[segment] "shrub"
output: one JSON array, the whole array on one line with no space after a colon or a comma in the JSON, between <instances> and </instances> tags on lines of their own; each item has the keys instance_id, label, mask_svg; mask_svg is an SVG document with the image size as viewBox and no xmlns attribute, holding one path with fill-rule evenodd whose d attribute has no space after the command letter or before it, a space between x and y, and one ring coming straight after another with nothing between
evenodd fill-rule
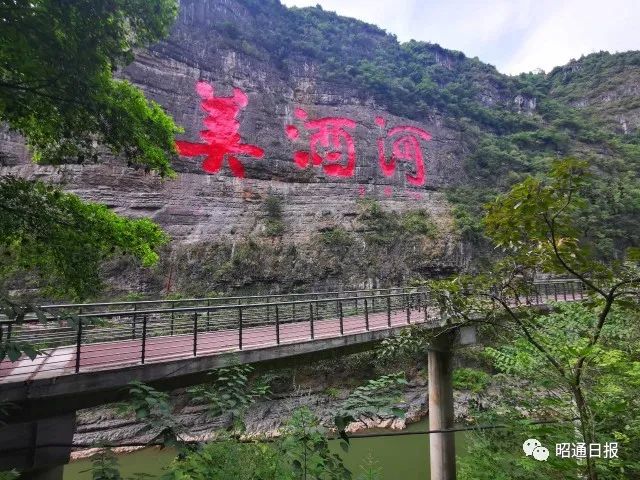
<instances>
[{"instance_id":1,"label":"shrub","mask_svg":"<svg viewBox=\"0 0 640 480\"><path fill-rule=\"evenodd\" d=\"M469 390L475 393L479 393L487 388L491 380L491 376L487 373L482 371L470 368L462 368L454 371L453 376L453 384L455 389Z\"/></svg>"}]
</instances>

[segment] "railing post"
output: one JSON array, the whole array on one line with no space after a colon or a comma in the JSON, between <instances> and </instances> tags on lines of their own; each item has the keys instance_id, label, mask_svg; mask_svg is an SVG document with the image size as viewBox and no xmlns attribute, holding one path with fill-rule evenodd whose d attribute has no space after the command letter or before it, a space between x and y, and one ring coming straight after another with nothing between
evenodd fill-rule
<instances>
[{"instance_id":1,"label":"railing post","mask_svg":"<svg viewBox=\"0 0 640 480\"><path fill-rule=\"evenodd\" d=\"M134 313L132 319L132 339L134 339L135 341L136 335L136 326L137 314L135 313L137 310L137 304L134 304Z\"/></svg>"},{"instance_id":2,"label":"railing post","mask_svg":"<svg viewBox=\"0 0 640 480\"><path fill-rule=\"evenodd\" d=\"M358 292L356 292L355 309L355 313L357 316L358 312Z\"/></svg>"},{"instance_id":3,"label":"railing post","mask_svg":"<svg viewBox=\"0 0 640 480\"><path fill-rule=\"evenodd\" d=\"M76 356L75 373L78 373L80 369L81 344L82 332L82 318L78 318L78 324L76 344ZM8 336L7 334L8 340L10 335L10 330L8 330Z\"/></svg>"},{"instance_id":4,"label":"railing post","mask_svg":"<svg viewBox=\"0 0 640 480\"><path fill-rule=\"evenodd\" d=\"M242 307L238 305L238 310L239 330L239 349L242 350L243 348L243 324Z\"/></svg>"},{"instance_id":5,"label":"railing post","mask_svg":"<svg viewBox=\"0 0 640 480\"><path fill-rule=\"evenodd\" d=\"M575 288L575 283L573 282L571 282L571 286L572 300L576 301Z\"/></svg>"},{"instance_id":6,"label":"railing post","mask_svg":"<svg viewBox=\"0 0 640 480\"><path fill-rule=\"evenodd\" d=\"M410 297L408 293L407 295L405 295L406 310L407 324L410 324Z\"/></svg>"},{"instance_id":7,"label":"railing post","mask_svg":"<svg viewBox=\"0 0 640 480\"><path fill-rule=\"evenodd\" d=\"M563 295L564 301L567 301L567 282L564 282L563 285Z\"/></svg>"},{"instance_id":8,"label":"railing post","mask_svg":"<svg viewBox=\"0 0 640 480\"><path fill-rule=\"evenodd\" d=\"M198 320L198 311L194 312L194 331L193 352L193 357L197 356L197 348Z\"/></svg>"},{"instance_id":9,"label":"railing post","mask_svg":"<svg viewBox=\"0 0 640 480\"><path fill-rule=\"evenodd\" d=\"M428 322L428 302L427 291L423 292L424 303L423 307L424 313L424 319L425 323Z\"/></svg>"},{"instance_id":10,"label":"railing post","mask_svg":"<svg viewBox=\"0 0 640 480\"><path fill-rule=\"evenodd\" d=\"M340 334L341 336L344 335L344 325L343 312L342 303L340 299L338 302L339 313L340 323Z\"/></svg>"},{"instance_id":11,"label":"railing post","mask_svg":"<svg viewBox=\"0 0 640 480\"><path fill-rule=\"evenodd\" d=\"M170 335L173 336L174 334L174 328L175 312L172 310L175 310L175 302L172 302L171 305L172 313L171 311L170 328Z\"/></svg>"},{"instance_id":12,"label":"railing post","mask_svg":"<svg viewBox=\"0 0 640 480\"><path fill-rule=\"evenodd\" d=\"M365 325L366 331L369 331L370 328L369 323L368 304L366 297L364 300L365 318Z\"/></svg>"},{"instance_id":13,"label":"railing post","mask_svg":"<svg viewBox=\"0 0 640 480\"><path fill-rule=\"evenodd\" d=\"M277 303L275 306L275 311L276 331L276 342L278 346L280 343L280 330L279 313L279 309Z\"/></svg>"},{"instance_id":14,"label":"railing post","mask_svg":"<svg viewBox=\"0 0 640 480\"><path fill-rule=\"evenodd\" d=\"M558 296L557 283L555 283L553 284L554 288L554 298L557 303L558 300Z\"/></svg>"},{"instance_id":15,"label":"railing post","mask_svg":"<svg viewBox=\"0 0 640 480\"><path fill-rule=\"evenodd\" d=\"M207 303L207 309L206 326L206 330L207 332L210 331L210 301L208 298Z\"/></svg>"},{"instance_id":16,"label":"railing post","mask_svg":"<svg viewBox=\"0 0 640 480\"><path fill-rule=\"evenodd\" d=\"M145 313L143 316L143 321L142 340L141 359L141 363L144 364L145 363L146 345L147 322L147 316Z\"/></svg>"},{"instance_id":17,"label":"railing post","mask_svg":"<svg viewBox=\"0 0 640 480\"><path fill-rule=\"evenodd\" d=\"M296 304L294 303L292 303L292 319L294 323L295 321L295 308ZM294 301L295 303L295 300Z\"/></svg>"},{"instance_id":18,"label":"railing post","mask_svg":"<svg viewBox=\"0 0 640 480\"><path fill-rule=\"evenodd\" d=\"M310 318L310 332L311 338L313 341L314 337L314 318L313 307L313 303L310 302L309 304Z\"/></svg>"},{"instance_id":19,"label":"railing post","mask_svg":"<svg viewBox=\"0 0 640 480\"><path fill-rule=\"evenodd\" d=\"M388 326L390 329L391 325L391 296L390 292L388 295L387 293L387 320Z\"/></svg>"}]
</instances>

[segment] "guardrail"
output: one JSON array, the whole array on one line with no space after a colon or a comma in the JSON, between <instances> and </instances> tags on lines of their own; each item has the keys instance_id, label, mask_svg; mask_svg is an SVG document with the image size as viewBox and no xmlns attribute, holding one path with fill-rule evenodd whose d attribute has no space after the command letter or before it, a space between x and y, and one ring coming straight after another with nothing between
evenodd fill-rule
<instances>
[{"instance_id":1,"label":"guardrail","mask_svg":"<svg viewBox=\"0 0 640 480\"><path fill-rule=\"evenodd\" d=\"M391 293L394 289L347 292L356 294L329 298L321 294L295 294L295 300L283 300L283 296L276 296L277 301L251 303L253 299L265 297L235 297L233 303L212 305L202 301L211 299L191 299L193 305L158 309L167 301L121 302L107 304L107 310L75 314L71 318L62 316L62 306L49 306L47 310L52 317L45 323L35 319L0 322L0 344L7 340L34 344L45 353L32 361L21 359L19 368L7 361L0 363L0 380L4 383L11 377L58 376L89 370L98 370L234 351L330 338L439 319L439 308L425 288L400 288L398 293ZM579 300L584 297L583 284L572 280L539 283L520 303L536 305L557 301ZM125 310L109 310L115 306L134 306Z\"/></svg>"},{"instance_id":2,"label":"guardrail","mask_svg":"<svg viewBox=\"0 0 640 480\"><path fill-rule=\"evenodd\" d=\"M254 303L266 303L282 301L311 300L368 295L381 295L414 291L416 287L394 287L390 288L367 289L304 293L270 294L242 296L162 299L156 300L141 300L72 304L51 304L39 306L42 310L51 312L62 311L81 313L85 313L99 309L103 311L110 311L115 308L122 307L132 307L132 311L155 306L169 308L175 308L185 306L211 306Z\"/></svg>"}]
</instances>

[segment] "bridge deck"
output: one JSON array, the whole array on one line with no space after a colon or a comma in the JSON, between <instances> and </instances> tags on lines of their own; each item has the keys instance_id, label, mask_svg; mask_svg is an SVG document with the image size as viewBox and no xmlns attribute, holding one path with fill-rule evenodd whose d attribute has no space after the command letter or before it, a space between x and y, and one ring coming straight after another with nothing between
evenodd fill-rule
<instances>
[{"instance_id":1,"label":"bridge deck","mask_svg":"<svg viewBox=\"0 0 640 480\"><path fill-rule=\"evenodd\" d=\"M215 355L224 352L239 351L239 328L232 328L215 331L198 333L194 356L194 335L190 334L160 336L147 338L145 343L145 364L155 363L198 356ZM46 351L33 360L23 358L17 362L3 361L0 365L0 383L24 382L76 373L76 348L72 346L64 346ZM115 369L141 364L142 346L142 339L95 343L83 345L80 354L79 370L83 372ZM311 320L279 324L279 344L275 325L267 325L244 328L242 334L242 346L244 350L311 341ZM343 317L343 334L340 330L340 318L335 318L313 321L314 340L325 339L369 331L389 329L389 319L386 311L368 314L369 330L367 327L364 314ZM391 311L391 329L407 324L407 310ZM410 310L410 323L424 323L424 315L415 308Z\"/></svg>"},{"instance_id":2,"label":"bridge deck","mask_svg":"<svg viewBox=\"0 0 640 480\"><path fill-rule=\"evenodd\" d=\"M331 348L332 340L369 332L391 331L410 323L433 323L434 328L439 325L439 309L425 290L413 289L399 293L375 293L363 297L319 298L273 303L242 304L150 309L118 311L93 312L77 315L75 324L57 313L49 322L41 323L34 319L0 325L0 339L10 337L15 342L26 342L40 345L43 353L32 360L24 356L15 362L7 360L0 363L0 390L13 386L85 373L111 372L134 366L149 366L188 360L192 358L204 359L218 356L223 353L253 351L275 347L283 349L300 344L306 349ZM552 293L547 285L538 285L532 295L515 303L522 305L539 305L557 301L569 301L583 299L582 287L574 282L554 283ZM353 341L364 342L384 336L376 334L363 337Z\"/></svg>"}]
</instances>

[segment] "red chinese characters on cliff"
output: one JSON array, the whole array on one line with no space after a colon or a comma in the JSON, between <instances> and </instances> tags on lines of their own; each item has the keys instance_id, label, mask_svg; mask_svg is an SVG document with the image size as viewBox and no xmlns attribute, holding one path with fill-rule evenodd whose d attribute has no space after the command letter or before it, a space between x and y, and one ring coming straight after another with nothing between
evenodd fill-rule
<instances>
[{"instance_id":1,"label":"red chinese characters on cliff","mask_svg":"<svg viewBox=\"0 0 640 480\"><path fill-rule=\"evenodd\" d=\"M310 132L309 151L295 151L294 160L298 167L305 168L309 165L321 166L327 175L338 177L353 177L355 173L356 161L356 155L355 144L351 132L356 128L356 122L350 119L341 117L327 117L309 121L307 112L299 108L294 111L297 119L304 121L304 127ZM300 137L300 130L294 125L287 125L285 129L288 136L292 141Z\"/></svg>"},{"instance_id":2,"label":"red chinese characters on cliff","mask_svg":"<svg viewBox=\"0 0 640 480\"><path fill-rule=\"evenodd\" d=\"M191 157L206 156L201 166L206 173L218 173L226 162L235 177L243 178L245 174L244 165L238 157L245 156L261 159L265 154L264 150L256 145L241 143L239 114L248 104L248 97L241 89L235 88L230 97L215 96L213 86L203 81L196 83L196 90L201 99L200 105L206 115L203 120L204 130L200 131L201 143L182 140L176 141L176 147L180 155ZM302 126L286 125L285 131L291 141L298 141L304 136L309 148L294 152L294 163L300 168L321 167L327 176L349 178L355 176L357 158L355 141L353 137L357 124L354 120L344 117L328 117L309 119L308 113L301 108L295 108L294 115ZM422 145L432 138L430 133L417 127L404 125L387 128L385 119L379 116L374 121L385 134L377 138L378 159L379 167L383 175L391 177L395 174L398 163L411 164L404 169L408 185L419 187L426 183L425 167ZM384 195L392 195L390 189Z\"/></svg>"},{"instance_id":3,"label":"red chinese characters on cliff","mask_svg":"<svg viewBox=\"0 0 640 480\"><path fill-rule=\"evenodd\" d=\"M426 182L424 159L421 146L421 141L430 141L432 137L430 133L417 127L409 126L399 126L395 127L386 132L386 123L382 117L376 117L376 124L380 127L385 130L386 134L386 138L379 138L377 143L378 147L379 165L381 170L384 175L390 177L394 175L397 161L408 162L413 164L415 173L406 173L406 179L409 184L415 186L423 186ZM392 151L391 156L387 155L386 149L388 140L392 142Z\"/></svg>"},{"instance_id":4,"label":"red chinese characters on cliff","mask_svg":"<svg viewBox=\"0 0 640 480\"><path fill-rule=\"evenodd\" d=\"M218 173L226 159L233 175L240 178L244 178L245 172L244 166L236 155L245 155L256 158L264 158L264 150L258 146L241 143L241 138L239 133L240 125L238 118L239 112L248 105L248 98L242 90L235 88L232 97L220 97L214 96L214 88L206 82L197 82L196 90L201 99L201 107L207 114L203 121L205 129L199 133L203 143L198 143L186 141L176 141L176 146L180 155L191 157L207 155L201 167L208 173Z\"/></svg>"}]
</instances>

